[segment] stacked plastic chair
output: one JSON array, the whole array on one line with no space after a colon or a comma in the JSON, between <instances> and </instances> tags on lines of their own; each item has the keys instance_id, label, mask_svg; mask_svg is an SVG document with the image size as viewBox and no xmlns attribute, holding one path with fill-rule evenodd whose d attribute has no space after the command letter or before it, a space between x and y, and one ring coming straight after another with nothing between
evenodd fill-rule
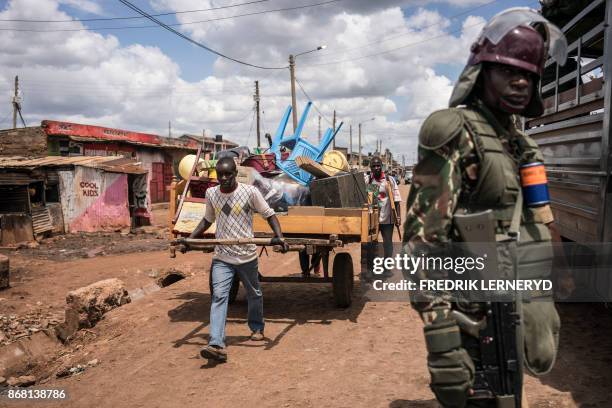
<instances>
[{"instance_id":1,"label":"stacked plastic chair","mask_svg":"<svg viewBox=\"0 0 612 408\"><path fill-rule=\"evenodd\" d=\"M315 146L301 137L302 130L313 102L308 102L299 122L294 134L284 138L284 133L292 110L291 105L287 108L282 118L272 143L270 151L275 154L277 166L293 179L302 185L308 185L313 177L310 173L299 168L294 160L300 156L306 156L317 162L321 161L324 154L341 128L342 122L336 129L328 128L325 132L319 145ZM291 150L289 157L283 161L281 157L281 147L285 147Z\"/></svg>"}]
</instances>

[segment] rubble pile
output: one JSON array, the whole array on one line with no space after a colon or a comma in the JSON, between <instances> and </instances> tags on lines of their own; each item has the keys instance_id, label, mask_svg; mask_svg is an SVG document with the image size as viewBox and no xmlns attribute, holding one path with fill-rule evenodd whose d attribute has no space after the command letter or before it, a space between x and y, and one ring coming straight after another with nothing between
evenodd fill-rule
<instances>
[{"instance_id":1,"label":"rubble pile","mask_svg":"<svg viewBox=\"0 0 612 408\"><path fill-rule=\"evenodd\" d=\"M59 338L65 341L77 331L83 328L91 328L100 320L105 313L117 307L130 303L131 299L123 282L115 278L100 281L85 287L69 292L66 298L65 322L58 326L56 332Z\"/></svg>"},{"instance_id":2,"label":"rubble pile","mask_svg":"<svg viewBox=\"0 0 612 408\"><path fill-rule=\"evenodd\" d=\"M0 346L9 344L21 338L29 336L37 332L50 329L57 325L63 320L63 316L59 315L55 312L49 311L45 311L42 309L38 309L19 316L14 314L0 315Z\"/></svg>"}]
</instances>

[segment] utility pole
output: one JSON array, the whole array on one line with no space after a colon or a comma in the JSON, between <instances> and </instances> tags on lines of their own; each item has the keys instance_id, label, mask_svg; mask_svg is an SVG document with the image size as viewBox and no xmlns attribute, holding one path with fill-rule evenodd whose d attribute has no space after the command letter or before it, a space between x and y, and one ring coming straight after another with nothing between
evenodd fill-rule
<instances>
[{"instance_id":1,"label":"utility pole","mask_svg":"<svg viewBox=\"0 0 612 408\"><path fill-rule=\"evenodd\" d=\"M318 141L320 144L321 140L321 115L318 115Z\"/></svg>"},{"instance_id":2,"label":"utility pole","mask_svg":"<svg viewBox=\"0 0 612 408\"><path fill-rule=\"evenodd\" d=\"M361 167L362 157L362 146L361 129L362 125L363 124L359 123L358 128L358 169L362 168Z\"/></svg>"},{"instance_id":3,"label":"utility pole","mask_svg":"<svg viewBox=\"0 0 612 408\"><path fill-rule=\"evenodd\" d=\"M352 161L352 125L353 124L349 125L349 158L351 158L351 163Z\"/></svg>"},{"instance_id":4,"label":"utility pole","mask_svg":"<svg viewBox=\"0 0 612 408\"><path fill-rule=\"evenodd\" d=\"M13 108L13 129L16 129L17 121L17 115L19 108L20 110L19 103L19 98L18 94L19 90L19 83L18 76L15 76L14 87Z\"/></svg>"},{"instance_id":5,"label":"utility pole","mask_svg":"<svg viewBox=\"0 0 612 408\"><path fill-rule=\"evenodd\" d=\"M289 54L289 64L291 84L292 103L292 107L293 129L295 134L297 127L297 110L296 99L295 84L296 80L295 73L295 60L298 56L321 50L326 48L326 45L321 45L317 47L317 48L296 54Z\"/></svg>"},{"instance_id":6,"label":"utility pole","mask_svg":"<svg viewBox=\"0 0 612 408\"><path fill-rule=\"evenodd\" d=\"M334 109L333 114L333 122L332 120L333 128L333 132L337 131L336 130L336 112ZM335 149L336 145L336 141L335 136L332 142L332 149Z\"/></svg>"},{"instance_id":7,"label":"utility pole","mask_svg":"<svg viewBox=\"0 0 612 408\"><path fill-rule=\"evenodd\" d=\"M259 86L258 81L255 81L255 93L254 97L256 108L256 117L257 117L256 121L257 131L256 130L257 138L257 147L259 148L261 147L260 134L260 103Z\"/></svg>"},{"instance_id":8,"label":"utility pole","mask_svg":"<svg viewBox=\"0 0 612 408\"><path fill-rule=\"evenodd\" d=\"M297 108L296 103L295 80L295 59L292 53L289 57L289 64L291 84L292 108L293 129L295 134L297 127Z\"/></svg>"},{"instance_id":9,"label":"utility pole","mask_svg":"<svg viewBox=\"0 0 612 408\"><path fill-rule=\"evenodd\" d=\"M171 122L169 119L168 124L168 136L169 138L172 137L171 134Z\"/></svg>"}]
</instances>

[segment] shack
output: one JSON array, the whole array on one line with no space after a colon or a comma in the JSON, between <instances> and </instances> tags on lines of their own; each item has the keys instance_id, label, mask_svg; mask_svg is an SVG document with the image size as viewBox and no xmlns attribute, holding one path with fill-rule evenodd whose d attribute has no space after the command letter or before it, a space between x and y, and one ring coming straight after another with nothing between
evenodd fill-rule
<instances>
[{"instance_id":1,"label":"shack","mask_svg":"<svg viewBox=\"0 0 612 408\"><path fill-rule=\"evenodd\" d=\"M79 157L48 157L33 159L18 157L0 157L0 242L5 245L31 240L38 236L50 233L112 231L148 224L151 216L149 191L146 184L147 170L133 159L109 156Z\"/></svg>"},{"instance_id":2,"label":"shack","mask_svg":"<svg viewBox=\"0 0 612 408\"><path fill-rule=\"evenodd\" d=\"M79 156L115 156L136 159L148 173L148 177L143 180L148 186L151 203L169 202L169 189L173 176L177 175L178 164L185 155L195 153L201 143L195 140L164 137L158 135L108 127L51 120L43 120L39 126L15 129L0 130L0 156L11 156L16 155L34 158L48 156L74 157Z\"/></svg>"}]
</instances>

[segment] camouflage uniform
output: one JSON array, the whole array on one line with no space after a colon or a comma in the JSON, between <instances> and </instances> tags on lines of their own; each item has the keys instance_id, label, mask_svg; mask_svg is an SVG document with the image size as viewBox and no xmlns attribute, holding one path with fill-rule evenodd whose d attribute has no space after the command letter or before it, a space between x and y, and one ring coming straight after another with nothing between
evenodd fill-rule
<instances>
[{"instance_id":1,"label":"camouflage uniform","mask_svg":"<svg viewBox=\"0 0 612 408\"><path fill-rule=\"evenodd\" d=\"M527 49L521 59L507 62L496 60L498 50L503 58L515 51L510 40L493 46L482 37L478 47L473 46L471 58L456 84L450 103L451 108L433 113L424 123L419 136L419 161L413 172L413 182L408 198L403 240L404 253L429 256L448 243L462 241L453 224L455 214L493 210L496 223L495 234L507 234L515 214L520 214L520 239L517 245L519 256L507 256L499 262L518 265L519 276L533 278L546 277L552 264L551 236L545 226L554 220L549 205L533 208L525 205L517 207L521 188L518 178L518 166L525 163L543 162L543 157L534 141L516 128L511 116L507 116L507 123L500 123L474 92L485 58L479 61L474 57L494 55L491 61L521 67L535 52L530 41L521 42ZM475 400L468 398L468 391L473 387L475 371L480 359L479 338L469 337L460 330L450 311L457 309L468 315L482 317L482 304L474 303L458 304L451 301L451 293L437 292L421 292L418 301L412 300L423 320L432 390L444 407L495 407L495 399ZM556 355L560 322L553 303L549 301L523 303L522 316L523 333L517 336L524 343L526 368L535 374L543 374L551 370ZM533 117L542 115L543 104L536 90L523 115ZM416 271L415 279L445 279L444 271ZM510 35L533 37L536 30L528 28L513 31ZM540 59L530 70L539 74L544 59ZM549 298L551 293L541 293L541 298Z\"/></svg>"}]
</instances>

